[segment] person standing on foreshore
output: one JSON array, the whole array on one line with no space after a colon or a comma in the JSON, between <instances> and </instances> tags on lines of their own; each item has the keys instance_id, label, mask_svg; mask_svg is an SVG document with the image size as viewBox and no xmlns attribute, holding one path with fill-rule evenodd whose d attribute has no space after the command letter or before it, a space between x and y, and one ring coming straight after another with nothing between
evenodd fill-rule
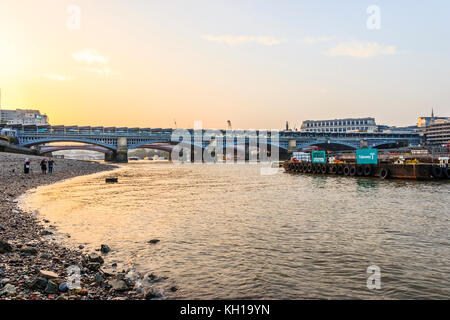
<instances>
[{"instance_id":1,"label":"person standing on foreshore","mask_svg":"<svg viewBox=\"0 0 450 320\"><path fill-rule=\"evenodd\" d=\"M46 158L43 158L40 163L42 174L46 174L47 172L47 162Z\"/></svg>"},{"instance_id":2,"label":"person standing on foreshore","mask_svg":"<svg viewBox=\"0 0 450 320\"><path fill-rule=\"evenodd\" d=\"M30 164L31 162L29 158L26 158L24 164L24 174L29 174L30 170Z\"/></svg>"},{"instance_id":3,"label":"person standing on foreshore","mask_svg":"<svg viewBox=\"0 0 450 320\"><path fill-rule=\"evenodd\" d=\"M53 159L54 158L50 158L48 161L48 173L51 174L53 173L53 168L55 163Z\"/></svg>"}]
</instances>

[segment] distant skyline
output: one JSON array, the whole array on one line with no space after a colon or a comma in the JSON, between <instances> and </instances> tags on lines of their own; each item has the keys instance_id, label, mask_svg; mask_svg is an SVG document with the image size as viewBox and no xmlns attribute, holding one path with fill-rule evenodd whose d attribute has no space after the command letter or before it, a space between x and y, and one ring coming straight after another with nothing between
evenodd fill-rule
<instances>
[{"instance_id":1,"label":"distant skyline","mask_svg":"<svg viewBox=\"0 0 450 320\"><path fill-rule=\"evenodd\" d=\"M450 41L449 3L441 1L422 2L375 0L334 1L330 0L316 1L176 0L159 1L89 0L46 0L35 2L24 0L5 0L0 3L0 83L2 108L18 108L37 109L48 115L52 124L159 127L192 127L195 120L202 120L204 128L226 128L227 120L231 120L234 128L284 128L286 121L299 129L302 121L354 117L374 117L378 124L403 126L415 124L418 116L430 116L432 107L436 116L450 116Z\"/></svg>"}]
</instances>

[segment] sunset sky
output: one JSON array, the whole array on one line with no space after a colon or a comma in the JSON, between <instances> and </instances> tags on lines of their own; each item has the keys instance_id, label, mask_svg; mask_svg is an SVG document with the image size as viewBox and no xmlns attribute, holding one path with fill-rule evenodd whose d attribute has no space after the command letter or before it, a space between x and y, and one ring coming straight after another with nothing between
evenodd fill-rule
<instances>
[{"instance_id":1,"label":"sunset sky","mask_svg":"<svg viewBox=\"0 0 450 320\"><path fill-rule=\"evenodd\" d=\"M205 128L225 128L227 120L231 120L234 128L283 128L286 120L298 127L302 120L373 116L380 123L392 125L413 125L418 116L429 115L433 106L437 115L450 116L450 3L446 1L388 1L374 0L322 1L172 0L40 0L0 0L0 85L2 96L2 108L35 108L47 113L52 124L159 127L174 127L174 119L179 127L193 127L194 120L202 120ZM380 29L369 29L367 8L376 4L380 10Z\"/></svg>"}]
</instances>

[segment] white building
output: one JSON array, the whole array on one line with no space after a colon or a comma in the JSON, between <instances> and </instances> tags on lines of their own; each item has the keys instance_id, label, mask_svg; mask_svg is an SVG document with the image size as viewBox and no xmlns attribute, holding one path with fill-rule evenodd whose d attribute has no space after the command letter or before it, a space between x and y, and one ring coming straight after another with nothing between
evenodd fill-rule
<instances>
[{"instance_id":1,"label":"white building","mask_svg":"<svg viewBox=\"0 0 450 320\"><path fill-rule=\"evenodd\" d=\"M18 109L14 110L0 110L0 118L1 122L10 125L22 124L23 125L36 125L41 126L49 124L47 115L43 114L38 110L33 110Z\"/></svg>"},{"instance_id":2,"label":"white building","mask_svg":"<svg viewBox=\"0 0 450 320\"><path fill-rule=\"evenodd\" d=\"M377 126L374 118L348 118L344 119L324 120L307 120L302 122L301 131L308 132L319 132L332 133L359 132L373 132L377 131Z\"/></svg>"}]
</instances>

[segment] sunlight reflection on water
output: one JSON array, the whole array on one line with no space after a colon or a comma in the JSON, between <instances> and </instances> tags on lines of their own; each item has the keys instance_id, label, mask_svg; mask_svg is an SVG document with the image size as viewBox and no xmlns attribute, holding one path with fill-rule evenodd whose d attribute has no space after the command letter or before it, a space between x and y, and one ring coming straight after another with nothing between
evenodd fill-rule
<instances>
[{"instance_id":1,"label":"sunlight reflection on water","mask_svg":"<svg viewBox=\"0 0 450 320\"><path fill-rule=\"evenodd\" d=\"M51 186L41 187L27 198L27 207L39 210L40 214L57 226L60 232L71 234L71 243L85 245L88 250L93 250L106 242L113 250L106 260L108 265L114 262L132 267L141 272L151 272L169 278L161 285L167 288L174 285L181 289L175 293L167 293L169 298L247 298L252 299L353 298L449 298L450 251L449 220L450 184L437 182L389 181L341 177L280 174L268 176L260 175L260 165L184 165L136 163L127 165L113 174L119 177L119 184L105 184L104 179L110 172L77 178ZM371 265L380 266L382 275L382 290L368 291L366 268ZM148 245L149 239L161 239L157 245Z\"/></svg>"}]
</instances>

